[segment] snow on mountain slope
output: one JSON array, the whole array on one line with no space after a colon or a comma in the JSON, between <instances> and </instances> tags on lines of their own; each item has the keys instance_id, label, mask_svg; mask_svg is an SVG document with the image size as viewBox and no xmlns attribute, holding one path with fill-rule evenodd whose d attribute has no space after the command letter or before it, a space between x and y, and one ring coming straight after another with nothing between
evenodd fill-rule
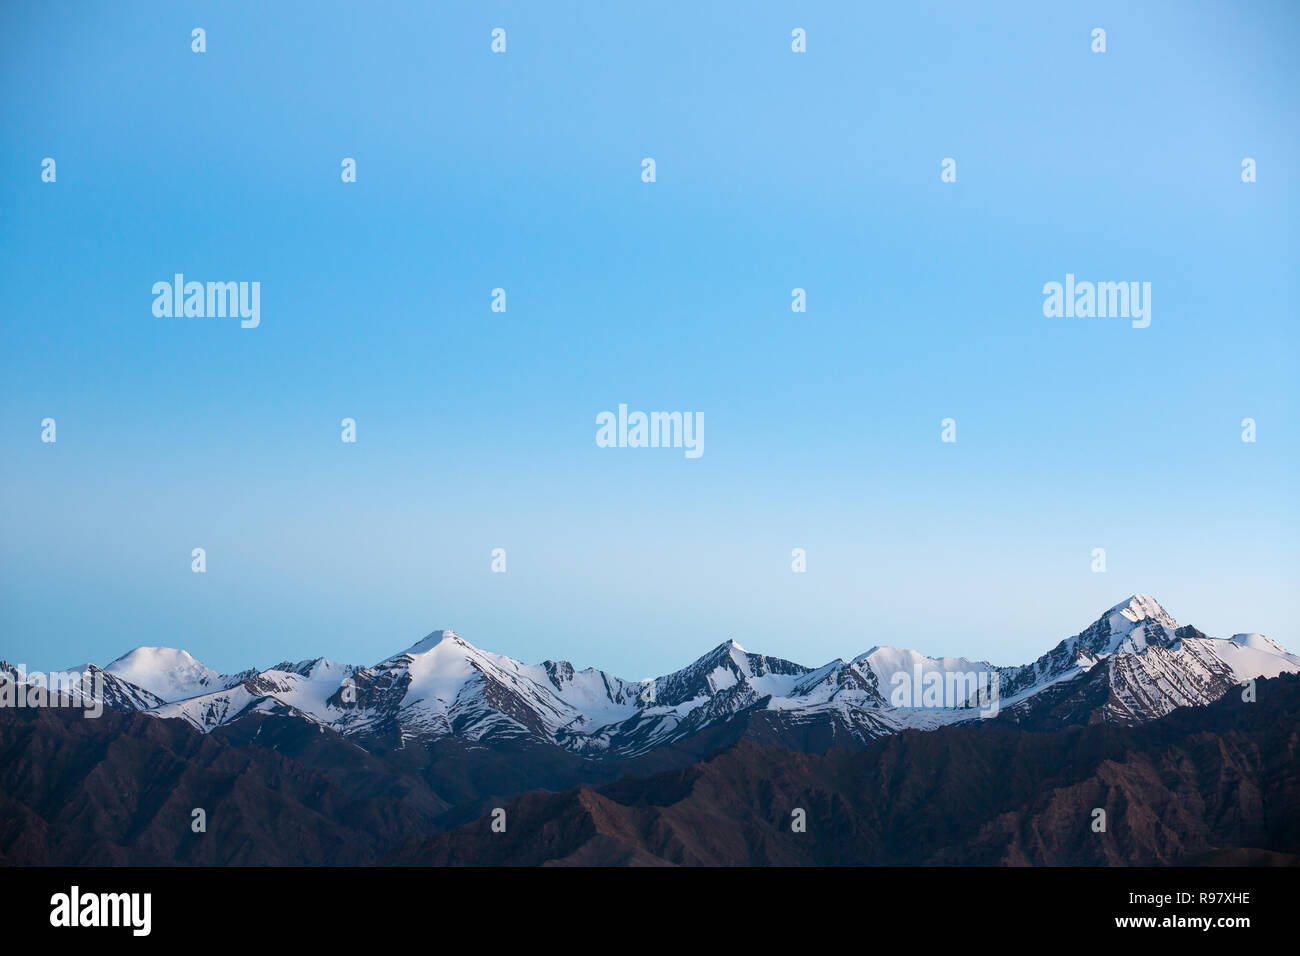
<instances>
[{"instance_id":1,"label":"snow on mountain slope","mask_svg":"<svg viewBox=\"0 0 1300 956\"><path fill-rule=\"evenodd\" d=\"M208 732L253 710L274 707L276 702L273 698L253 693L245 686L241 684L229 689L224 689L178 701L164 704L148 712L161 718L176 718L184 720L200 731Z\"/></svg>"},{"instance_id":2,"label":"snow on mountain slope","mask_svg":"<svg viewBox=\"0 0 1300 956\"><path fill-rule=\"evenodd\" d=\"M1154 646L1138 653L1118 653L1110 660L1110 683L1111 697L1106 706L1106 718L1118 722L1138 722L1164 716L1178 707L1208 704L1252 678L1275 677L1282 673L1300 670L1300 659L1259 635L1239 635L1227 640L1187 635L1172 647ZM1261 639L1254 644L1237 641L1236 637Z\"/></svg>"},{"instance_id":3,"label":"snow on mountain slope","mask_svg":"<svg viewBox=\"0 0 1300 956\"><path fill-rule=\"evenodd\" d=\"M293 663L283 662L244 680L241 685L254 695L272 697L324 723L330 724L343 713L339 697L344 681L360 669L355 666L340 664L323 658Z\"/></svg>"},{"instance_id":4,"label":"snow on mountain slope","mask_svg":"<svg viewBox=\"0 0 1300 956\"><path fill-rule=\"evenodd\" d=\"M27 674L0 660L0 676L30 687L35 683L76 706L93 710L95 702L101 702L106 709L124 712L145 711L163 704L163 700L154 694L92 664L62 670L53 674Z\"/></svg>"},{"instance_id":5,"label":"snow on mountain slope","mask_svg":"<svg viewBox=\"0 0 1300 956\"><path fill-rule=\"evenodd\" d=\"M690 736L711 725L757 707L779 709L779 702L794 693L811 669L786 660L750 653L733 640L728 640L681 670L634 685L623 684L624 689L636 692L630 706L622 705L625 716L617 723L591 721L567 726L557 741L567 748L588 753L609 752L632 756ZM614 712L607 708L602 716Z\"/></svg>"},{"instance_id":6,"label":"snow on mountain slope","mask_svg":"<svg viewBox=\"0 0 1300 956\"><path fill-rule=\"evenodd\" d=\"M93 664L88 664L77 670L84 675L78 684L79 692L85 698L101 699L107 709L127 712L149 709L165 703L160 697L117 675L106 671Z\"/></svg>"},{"instance_id":7,"label":"snow on mountain slope","mask_svg":"<svg viewBox=\"0 0 1300 956\"><path fill-rule=\"evenodd\" d=\"M255 670L236 675L222 675L205 666L184 650L162 647L138 647L107 665L104 670L150 692L165 701L172 702L221 689L227 689L256 674Z\"/></svg>"},{"instance_id":8,"label":"snow on mountain slope","mask_svg":"<svg viewBox=\"0 0 1300 956\"><path fill-rule=\"evenodd\" d=\"M344 732L360 735L396 735L402 740L421 737L456 736L471 739L535 736L550 740L562 734L571 735L624 718L635 712L640 685L592 669L577 671L565 661L532 666L473 646L451 630L434 632L405 651L369 668L358 669L352 676L356 686L354 701L335 701L342 711L335 724Z\"/></svg>"},{"instance_id":9,"label":"snow on mountain slope","mask_svg":"<svg viewBox=\"0 0 1300 956\"><path fill-rule=\"evenodd\" d=\"M658 706L674 706L713 697L720 692L735 688L745 688L760 696L787 693L801 677L809 672L809 668L781 659L750 653L733 640L728 640L683 669L654 679L653 702Z\"/></svg>"},{"instance_id":10,"label":"snow on mountain slope","mask_svg":"<svg viewBox=\"0 0 1300 956\"><path fill-rule=\"evenodd\" d=\"M990 675L999 669L984 661L973 662L965 658L931 658L909 649L887 647L877 647L855 659L851 665L860 673L874 677L872 682L885 702L895 706L920 707L922 702L926 675ZM963 694L960 699L943 701L950 707L956 707L969 696ZM956 682L945 682L942 687L957 686Z\"/></svg>"},{"instance_id":11,"label":"snow on mountain slope","mask_svg":"<svg viewBox=\"0 0 1300 956\"><path fill-rule=\"evenodd\" d=\"M1194 628L1179 629L1173 618L1150 596L1137 594L1111 608L1084 631L1064 640L1030 665L1000 668L1002 698L1016 698L1038 686L1049 684L1063 677L1075 677L1089 670L1102 659L1115 654L1143 654L1151 647L1172 648L1184 636L1204 636Z\"/></svg>"},{"instance_id":12,"label":"snow on mountain slope","mask_svg":"<svg viewBox=\"0 0 1300 956\"><path fill-rule=\"evenodd\" d=\"M970 682L997 678L999 706L1023 714L1038 701L1060 701L1084 686L1101 688L1069 712L1078 718L1126 723L1155 719L1178 707L1209 703L1248 679L1300 671L1300 659L1258 633L1216 640L1189 626L1181 627L1153 598L1139 593L1107 610L1097 621L1026 666L1002 667L958 657L931 658L908 649L878 646L848 662L836 660L817 668L751 653L730 639L678 671L648 681L628 681L594 668L578 670L563 660L531 665L475 647L451 630L437 630L403 651L369 667L338 664L322 658L233 675L220 675L181 650L140 647L104 668L105 698L113 706L183 719L205 732L255 710L295 713L357 739L387 741L389 745L451 737L478 741L524 739L547 741L580 754L633 756L682 739L743 714L765 714L765 729L819 726L823 734L860 741L909 728L925 729L977 719L987 704Z\"/></svg>"},{"instance_id":13,"label":"snow on mountain slope","mask_svg":"<svg viewBox=\"0 0 1300 956\"><path fill-rule=\"evenodd\" d=\"M1261 634L1251 633L1239 633L1228 639L1231 643L1263 656L1243 658L1252 662L1251 666L1281 667L1283 660L1295 666L1300 666L1300 656L1289 653L1275 642ZM1262 671L1256 676L1275 677L1288 669L1284 667L1274 672Z\"/></svg>"},{"instance_id":14,"label":"snow on mountain slope","mask_svg":"<svg viewBox=\"0 0 1300 956\"><path fill-rule=\"evenodd\" d=\"M561 700L575 709L578 716L564 727L577 731L603 726L625 719L644 701L648 699L648 682L627 681L594 668L576 670L571 663L563 661L547 661L535 666L520 665L521 672L542 686L546 686Z\"/></svg>"}]
</instances>

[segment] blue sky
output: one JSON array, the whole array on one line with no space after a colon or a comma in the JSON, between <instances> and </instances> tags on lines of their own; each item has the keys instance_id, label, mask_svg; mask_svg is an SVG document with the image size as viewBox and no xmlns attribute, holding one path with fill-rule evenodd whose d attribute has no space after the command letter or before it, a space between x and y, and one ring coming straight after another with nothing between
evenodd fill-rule
<instances>
[{"instance_id":1,"label":"blue sky","mask_svg":"<svg viewBox=\"0 0 1300 956\"><path fill-rule=\"evenodd\" d=\"M0 657L36 667L109 660L137 644L179 645L224 671L319 655L369 664L446 625L478 645L530 661L561 657L635 678L667 671L725 639L813 665L887 643L1014 664L1031 659L1135 590L1213 635L1258 630L1299 649L1297 455L1298 8L1289 4L906 4L659 4L615 9L589 4L29 4L5 5L0 43L0 283L0 634ZM1065 277L1152 282L1152 323L1043 317L1042 285ZM151 285L173 276L261 282L261 323L153 316ZM706 453L595 447L595 416L618 407L702 412ZM489 52L492 28L507 29L507 54ZM190 573L191 548L207 549L207 573ZM807 30L808 53L790 52L791 28ZM341 158L357 159L358 182L340 182ZM807 289L808 312L790 312L792 288ZM807 549L808 573L791 573L793 547ZM1257 160L1258 182L1241 183L1241 158ZM957 159L958 182L939 182L944 157ZM340 442L342 418L357 420L357 444ZM194 26L207 29L207 53L190 52ZM507 289L507 313L490 311L492 288ZM1107 29L1107 53L1091 53L1090 32ZM1242 418L1257 420L1258 442L1241 442ZM40 442L43 418L57 420L57 443ZM957 420L957 443L939 442L945 417ZM490 572L495 547L507 549L507 573ZM645 156L657 160L657 182L640 181ZM57 160L56 183L39 178L45 156ZM1090 571L1095 547L1106 548L1107 572Z\"/></svg>"}]
</instances>

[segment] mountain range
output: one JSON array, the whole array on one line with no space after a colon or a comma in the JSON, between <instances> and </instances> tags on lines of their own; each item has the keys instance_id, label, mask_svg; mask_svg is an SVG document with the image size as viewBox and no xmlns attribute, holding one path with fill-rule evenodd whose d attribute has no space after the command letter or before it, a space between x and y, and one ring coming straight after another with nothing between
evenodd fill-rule
<instances>
[{"instance_id":1,"label":"mountain range","mask_svg":"<svg viewBox=\"0 0 1300 956\"><path fill-rule=\"evenodd\" d=\"M321 658L222 675L178 648L139 647L107 664L78 667L80 693L99 695L106 711L87 721L74 708L0 708L0 862L49 864L546 862L595 863L877 862L1168 862L1199 854L1295 854L1300 841L1286 811L1253 829L1239 820L1300 790L1300 776L1258 749L1291 739L1300 698L1300 659L1258 633L1218 639L1177 623L1154 599L1138 593L1027 665L1002 666L884 646L815 667L749 652L727 640L681 670L639 682L555 660L530 665L477 648L452 631L440 630L372 666L341 664ZM1107 803L1112 791L1132 832L1123 848L1073 839L1048 847L1036 828ZM819 837L794 847L779 839L786 791L820 821ZM0 703L29 690L40 679L0 661ZM483 819L497 807L509 812L513 837L482 847ZM1283 692L1265 708L1249 706L1251 681L1274 682ZM219 840L202 840L188 830L192 808L205 807ZM532 820L547 839L523 839L518 822ZM1140 806L1144 799L1167 806L1155 824ZM698 813L728 816L703 833ZM1215 843L1203 831L1212 824L1233 835ZM1280 715L1281 726L1263 727L1264 714ZM1190 742L1171 742L1171 726Z\"/></svg>"},{"instance_id":2,"label":"mountain range","mask_svg":"<svg viewBox=\"0 0 1300 956\"><path fill-rule=\"evenodd\" d=\"M482 742L528 739L583 756L632 758L689 738L743 714L761 718L768 735L854 746L886 734L986 719L980 714L1005 711L1013 722L1054 719L1059 723L1138 723L1164 716L1178 707L1207 704L1246 680L1300 671L1300 659L1258 633L1217 639L1175 621L1153 598L1139 593L1107 610L1097 621L1025 666L1002 666L960 658L930 658L911 650L877 646L847 662L838 658L817 668L749 652L732 640L722 643L683 669L650 680L630 681L597 669L548 660L534 666L478 648L451 630L439 630L373 666L346 665L320 658L227 675L215 672L181 649L140 646L103 667L84 665L89 687L102 680L105 707L182 720L205 733L253 713L286 713L336 731L369 750L451 738Z\"/></svg>"}]
</instances>

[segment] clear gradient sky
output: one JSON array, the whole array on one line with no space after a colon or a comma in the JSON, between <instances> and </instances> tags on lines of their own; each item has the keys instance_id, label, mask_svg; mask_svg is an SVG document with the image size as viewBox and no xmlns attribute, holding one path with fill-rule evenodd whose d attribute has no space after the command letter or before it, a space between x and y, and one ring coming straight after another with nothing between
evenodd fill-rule
<instances>
[{"instance_id":1,"label":"clear gradient sky","mask_svg":"<svg viewBox=\"0 0 1300 956\"><path fill-rule=\"evenodd\" d=\"M815 666L883 643L1010 664L1030 660L1136 590L1214 636L1258 630L1300 650L1297 376L1300 227L1300 7L1290 3L757 4L13 3L0 11L0 657L35 668L106 662L140 643L183 647L221 671L317 656L371 664L440 626L525 661L559 657L638 678L677 668L724 639ZM1152 282L1152 323L1043 317L1042 285L1065 277ZM595 416L618 407L703 412L706 453L595 447ZM178 272L192 279L261 281L261 321L155 318L151 285ZM507 29L507 54L489 52L491 28ZM808 313L790 312L791 288L807 288ZM807 30L808 53L790 52L791 28ZM340 182L341 158L357 159L358 182ZM207 574L190 573L193 547L207 549ZM357 419L357 444L339 441L343 417ZM957 159L958 182L940 183L942 158ZM489 311L492 288L507 289L507 313ZM808 573L791 573L793 547L807 549ZM1241 158L1257 160L1258 183L1241 182ZM489 571L494 547L507 549L507 574ZM40 442L43 418L57 419L57 444ZM194 26L207 29L207 53L190 52ZM957 420L957 443L939 442L944 417ZM1242 418L1257 420L1258 442L1241 442ZM1094 547L1106 548L1107 573L1090 571ZM1107 53L1090 52L1096 26L1107 29ZM640 181L645 156L657 160L657 183ZM45 156L57 160L57 182L40 180Z\"/></svg>"}]
</instances>

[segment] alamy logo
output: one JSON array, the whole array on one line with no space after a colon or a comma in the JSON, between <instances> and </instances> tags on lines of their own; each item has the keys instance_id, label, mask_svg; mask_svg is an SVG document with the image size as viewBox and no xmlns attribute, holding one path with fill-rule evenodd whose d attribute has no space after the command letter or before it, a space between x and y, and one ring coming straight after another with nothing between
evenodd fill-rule
<instances>
[{"instance_id":1,"label":"alamy logo","mask_svg":"<svg viewBox=\"0 0 1300 956\"><path fill-rule=\"evenodd\" d=\"M151 893L81 893L78 886L73 885L68 893L56 893L51 898L50 925L56 927L130 927L136 937L148 936L151 931Z\"/></svg>"},{"instance_id":2,"label":"alamy logo","mask_svg":"<svg viewBox=\"0 0 1300 956\"><path fill-rule=\"evenodd\" d=\"M701 412L627 412L627 404L619 404L617 414L604 410L596 416L596 445L601 448L618 447L685 448L685 458L696 459L703 455L703 416Z\"/></svg>"},{"instance_id":3,"label":"alamy logo","mask_svg":"<svg viewBox=\"0 0 1300 956\"><path fill-rule=\"evenodd\" d=\"M1147 328L1151 321L1151 282L1076 282L1074 273L1067 273L1064 284L1050 280L1041 288L1044 295L1043 312L1044 317L1077 317L1082 318L1101 317L1132 318L1132 328Z\"/></svg>"},{"instance_id":4,"label":"alamy logo","mask_svg":"<svg viewBox=\"0 0 1300 956\"><path fill-rule=\"evenodd\" d=\"M911 672L904 670L895 671L890 678L891 690L890 705L899 708L941 708L945 709L979 707L981 719L996 717L1000 709L1000 676L998 672L974 671L964 672L931 670L925 671L918 661Z\"/></svg>"},{"instance_id":5,"label":"alamy logo","mask_svg":"<svg viewBox=\"0 0 1300 956\"><path fill-rule=\"evenodd\" d=\"M81 709L85 718L97 718L103 715L105 687L103 672L96 670L78 671L27 672L24 665L13 666L0 664L0 708L58 708Z\"/></svg>"},{"instance_id":6,"label":"alamy logo","mask_svg":"<svg viewBox=\"0 0 1300 956\"><path fill-rule=\"evenodd\" d=\"M241 328L256 328L260 323L260 281L207 282L185 281L183 274L177 273L171 282L159 281L153 284L152 293L155 297L153 305L153 316L170 318L183 317L209 318L241 317Z\"/></svg>"}]
</instances>

